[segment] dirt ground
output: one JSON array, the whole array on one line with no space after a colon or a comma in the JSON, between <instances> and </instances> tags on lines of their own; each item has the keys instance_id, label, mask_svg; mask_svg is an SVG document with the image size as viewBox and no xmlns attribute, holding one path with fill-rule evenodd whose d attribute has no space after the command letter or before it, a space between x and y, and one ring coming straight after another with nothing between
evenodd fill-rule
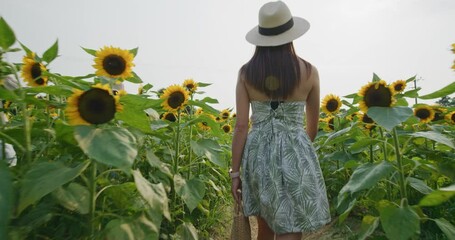
<instances>
[{"instance_id":1,"label":"dirt ground","mask_svg":"<svg viewBox=\"0 0 455 240\"><path fill-rule=\"evenodd\" d=\"M338 240L355 239L355 235L354 233L356 229L360 226L360 222L352 219L347 219L344 223L340 224L337 223L338 219L339 218L335 218L327 225L315 232L309 233L303 235L302 239L309 240ZM252 240L257 240L257 222L254 217L250 217L250 224L252 232ZM230 236L225 236L221 238L213 238L216 239L230 239ZM230 226L226 228L230 230Z\"/></svg>"}]
</instances>

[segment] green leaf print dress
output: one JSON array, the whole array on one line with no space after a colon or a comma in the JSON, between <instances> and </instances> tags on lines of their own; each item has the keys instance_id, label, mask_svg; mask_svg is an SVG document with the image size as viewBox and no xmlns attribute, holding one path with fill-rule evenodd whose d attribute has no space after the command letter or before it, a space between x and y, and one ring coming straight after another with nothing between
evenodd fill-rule
<instances>
[{"instance_id":1,"label":"green leaf print dress","mask_svg":"<svg viewBox=\"0 0 455 240\"><path fill-rule=\"evenodd\" d=\"M244 215L249 216L260 216L265 219L272 230L278 234L314 231L331 221L330 220L329 206L323 177L315 150L304 128L305 101L278 102L274 101L251 101L252 114L251 118L252 126L245 145L242 158L242 196L244 207Z\"/></svg>"}]
</instances>

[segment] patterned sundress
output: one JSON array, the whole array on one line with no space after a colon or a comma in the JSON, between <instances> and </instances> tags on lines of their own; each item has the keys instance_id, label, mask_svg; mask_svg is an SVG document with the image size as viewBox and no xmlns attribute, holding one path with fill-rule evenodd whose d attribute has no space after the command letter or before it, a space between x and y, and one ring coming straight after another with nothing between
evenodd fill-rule
<instances>
[{"instance_id":1,"label":"patterned sundress","mask_svg":"<svg viewBox=\"0 0 455 240\"><path fill-rule=\"evenodd\" d=\"M274 101L251 101L252 113L251 120L252 126L247 138L242 158L242 195L245 216L260 216L267 221L270 228L277 234L305 232L311 232L330 222L330 211L323 177L315 150L304 128L305 101L280 102Z\"/></svg>"}]
</instances>

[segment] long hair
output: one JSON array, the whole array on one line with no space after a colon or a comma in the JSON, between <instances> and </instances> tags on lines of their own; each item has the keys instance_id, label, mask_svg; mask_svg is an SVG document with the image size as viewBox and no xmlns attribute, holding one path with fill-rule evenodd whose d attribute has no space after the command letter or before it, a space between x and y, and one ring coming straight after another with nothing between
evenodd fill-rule
<instances>
[{"instance_id":1,"label":"long hair","mask_svg":"<svg viewBox=\"0 0 455 240\"><path fill-rule=\"evenodd\" d=\"M257 46L253 57L241 68L241 72L249 85L261 92L264 93L273 100L285 100L290 95L291 95L300 82L301 76L299 60L303 61L307 70L307 75L311 75L311 64L296 55L292 42L280 46L266 47Z\"/></svg>"}]
</instances>

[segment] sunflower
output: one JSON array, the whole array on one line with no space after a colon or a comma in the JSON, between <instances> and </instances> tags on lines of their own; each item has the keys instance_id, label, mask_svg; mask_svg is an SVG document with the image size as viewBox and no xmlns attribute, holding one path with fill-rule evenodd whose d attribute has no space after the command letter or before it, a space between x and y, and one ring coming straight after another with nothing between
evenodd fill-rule
<instances>
[{"instance_id":1,"label":"sunflower","mask_svg":"<svg viewBox=\"0 0 455 240\"><path fill-rule=\"evenodd\" d=\"M374 128L375 127L374 120L371 118L365 113L358 113L358 121L365 125L364 126L364 127L369 130Z\"/></svg>"},{"instance_id":2,"label":"sunflower","mask_svg":"<svg viewBox=\"0 0 455 240\"><path fill-rule=\"evenodd\" d=\"M388 86L384 80L379 81L370 83L362 87L358 94L360 96L364 98L359 102L359 106L362 111L366 113L370 107L388 107L392 106L395 102L394 95L394 89Z\"/></svg>"},{"instance_id":3,"label":"sunflower","mask_svg":"<svg viewBox=\"0 0 455 240\"><path fill-rule=\"evenodd\" d=\"M178 117L174 114L176 113L171 112L167 112L163 114L161 118L164 120L166 120L172 122L176 122L177 118Z\"/></svg>"},{"instance_id":4,"label":"sunflower","mask_svg":"<svg viewBox=\"0 0 455 240\"><path fill-rule=\"evenodd\" d=\"M393 89L396 93L400 93L404 91L406 87L406 81L402 80L398 80L396 81L391 84L391 88L393 88Z\"/></svg>"},{"instance_id":5,"label":"sunflower","mask_svg":"<svg viewBox=\"0 0 455 240\"><path fill-rule=\"evenodd\" d=\"M434 112L435 114L433 119L430 121L434 122L437 121L442 120L444 119L444 115L447 111L447 109L438 105L434 105L430 107L434 110Z\"/></svg>"},{"instance_id":6,"label":"sunflower","mask_svg":"<svg viewBox=\"0 0 455 240\"><path fill-rule=\"evenodd\" d=\"M185 105L188 101L188 97L189 97L188 93L182 86L178 85L172 85L165 89L164 91L160 98L164 100L162 104L161 104L164 109L168 111L172 111L174 112L183 109Z\"/></svg>"},{"instance_id":7,"label":"sunflower","mask_svg":"<svg viewBox=\"0 0 455 240\"><path fill-rule=\"evenodd\" d=\"M68 118L70 125L81 125L102 124L108 122L113 119L116 112L122 111L122 106L119 102L120 95L114 96L108 85L97 84L88 90L82 91L77 89L73 90L74 93L68 98L65 113Z\"/></svg>"},{"instance_id":8,"label":"sunflower","mask_svg":"<svg viewBox=\"0 0 455 240\"><path fill-rule=\"evenodd\" d=\"M225 109L220 112L220 116L223 120L227 120L230 116L231 113L230 112L228 109Z\"/></svg>"},{"instance_id":9,"label":"sunflower","mask_svg":"<svg viewBox=\"0 0 455 240\"><path fill-rule=\"evenodd\" d=\"M426 123L427 123L434 119L435 115L435 111L430 107L426 105L422 105L415 108L414 109L414 115L419 118L421 122Z\"/></svg>"},{"instance_id":10,"label":"sunflower","mask_svg":"<svg viewBox=\"0 0 455 240\"><path fill-rule=\"evenodd\" d=\"M133 62L134 56L130 51L118 48L110 46L110 47L104 46L106 47L99 49L101 50L96 51L94 68L97 69L96 74L98 76L103 76L113 78L121 78L125 79L133 76L132 71L132 67L135 66Z\"/></svg>"},{"instance_id":11,"label":"sunflower","mask_svg":"<svg viewBox=\"0 0 455 240\"><path fill-rule=\"evenodd\" d=\"M188 92L193 93L197 90L198 86L198 83L196 82L192 79L186 79L183 84L183 88L184 87L186 88Z\"/></svg>"},{"instance_id":12,"label":"sunflower","mask_svg":"<svg viewBox=\"0 0 455 240\"><path fill-rule=\"evenodd\" d=\"M329 116L323 119L321 120L326 123L327 126L326 127L324 130L328 132L333 131L335 130L334 123L334 118L333 116Z\"/></svg>"},{"instance_id":13,"label":"sunflower","mask_svg":"<svg viewBox=\"0 0 455 240\"><path fill-rule=\"evenodd\" d=\"M322 101L322 111L328 114L335 114L340 110L342 103L341 105L341 101L339 97L333 94L328 94L330 95L326 95Z\"/></svg>"},{"instance_id":14,"label":"sunflower","mask_svg":"<svg viewBox=\"0 0 455 240\"><path fill-rule=\"evenodd\" d=\"M224 132L226 133L230 133L232 130L232 129L231 125L227 124L226 124L221 127Z\"/></svg>"},{"instance_id":15,"label":"sunflower","mask_svg":"<svg viewBox=\"0 0 455 240\"><path fill-rule=\"evenodd\" d=\"M446 115L445 114L445 119L450 122L450 123L455 124L455 111L453 111L451 112Z\"/></svg>"},{"instance_id":16,"label":"sunflower","mask_svg":"<svg viewBox=\"0 0 455 240\"><path fill-rule=\"evenodd\" d=\"M201 121L203 122L198 122L198 125L201 130L207 131L211 129L211 128L206 121ZM214 122L216 118L211 114L205 114L207 115L203 115L206 116L213 120Z\"/></svg>"},{"instance_id":17,"label":"sunflower","mask_svg":"<svg viewBox=\"0 0 455 240\"><path fill-rule=\"evenodd\" d=\"M34 87L39 86L45 86L47 85L48 77L41 74L46 71L47 71L46 67L41 63L36 61L35 59L35 55L36 54L32 53L31 54L24 57L23 60L22 72L21 74L22 78L26 81L27 85Z\"/></svg>"},{"instance_id":18,"label":"sunflower","mask_svg":"<svg viewBox=\"0 0 455 240\"><path fill-rule=\"evenodd\" d=\"M203 109L202 108L198 108L195 112L195 115L199 115L203 114Z\"/></svg>"},{"instance_id":19,"label":"sunflower","mask_svg":"<svg viewBox=\"0 0 455 240\"><path fill-rule=\"evenodd\" d=\"M232 118L236 118L236 113L233 113L232 116Z\"/></svg>"}]
</instances>

